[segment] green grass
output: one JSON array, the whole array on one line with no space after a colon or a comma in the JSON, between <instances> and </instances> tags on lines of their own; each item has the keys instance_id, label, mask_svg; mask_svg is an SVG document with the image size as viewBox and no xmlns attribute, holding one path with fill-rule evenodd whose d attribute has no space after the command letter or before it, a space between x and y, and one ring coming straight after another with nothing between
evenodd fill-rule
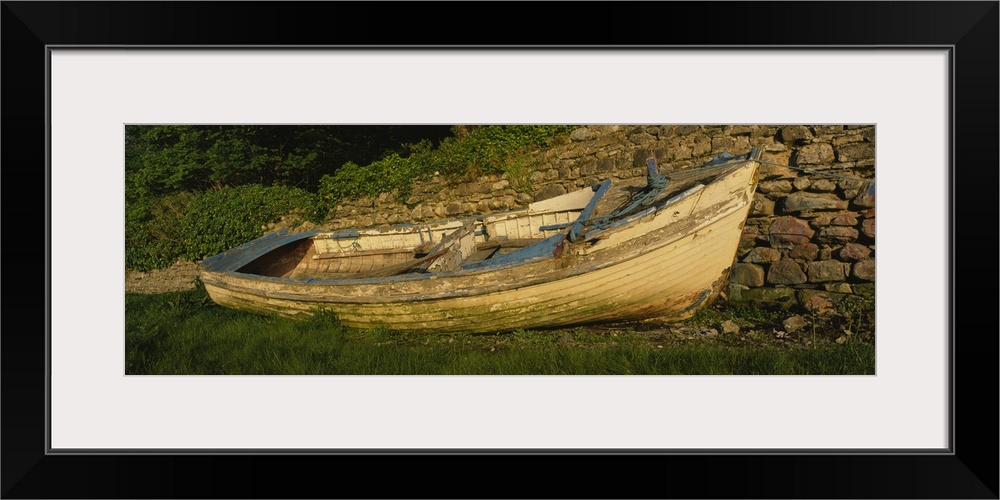
<instances>
[{"instance_id":1,"label":"green grass","mask_svg":"<svg viewBox=\"0 0 1000 500\"><path fill-rule=\"evenodd\" d=\"M680 330L624 325L544 331L525 330L489 335L460 334L438 335L398 333L382 329L360 330L342 326L329 314L302 321L253 315L219 307L200 288L192 291L152 295L126 294L125 374L270 374L435 375L439 374L526 375L631 375L684 374L688 375L813 374L874 374L875 350L871 343L853 342L842 346L828 341L814 348L792 341L770 342L766 333L705 337L697 324L717 321L710 311L684 324ZM720 318L731 319L725 311Z\"/></svg>"}]
</instances>

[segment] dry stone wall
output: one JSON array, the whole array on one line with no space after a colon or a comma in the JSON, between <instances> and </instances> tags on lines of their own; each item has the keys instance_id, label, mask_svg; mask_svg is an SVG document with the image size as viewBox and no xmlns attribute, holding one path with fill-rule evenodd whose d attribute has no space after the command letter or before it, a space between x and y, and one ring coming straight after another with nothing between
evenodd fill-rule
<instances>
[{"instance_id":1,"label":"dry stone wall","mask_svg":"<svg viewBox=\"0 0 1000 500\"><path fill-rule=\"evenodd\" d=\"M645 159L655 155L663 173L704 163L719 153L744 154L754 147L764 149L758 187L725 293L731 301L785 308L804 303L819 291L836 300L850 294L874 294L875 258L875 125L736 125L730 126L674 125L650 126L605 125L578 127L564 141L533 155L534 168L519 175L489 175L461 182L440 177L414 184L411 196L401 201L389 192L374 198L346 200L335 208L335 218L324 226L331 228L361 227L474 215L516 208L611 178L617 180L645 176Z\"/></svg>"}]
</instances>

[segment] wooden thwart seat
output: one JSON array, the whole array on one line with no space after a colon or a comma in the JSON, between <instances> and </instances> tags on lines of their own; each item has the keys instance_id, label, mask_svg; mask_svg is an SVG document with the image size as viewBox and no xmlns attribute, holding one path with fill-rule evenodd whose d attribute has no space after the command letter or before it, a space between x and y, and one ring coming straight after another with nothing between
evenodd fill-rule
<instances>
[{"instance_id":1,"label":"wooden thwart seat","mask_svg":"<svg viewBox=\"0 0 1000 500\"><path fill-rule=\"evenodd\" d=\"M363 251L341 254L334 254L334 257L323 257L330 258L347 257L365 255L382 255L405 252L415 254L426 252L422 257L373 270L356 273L339 273L338 278L368 278L393 276L411 272L442 271L457 270L462 262L475 248L474 237L475 221L468 221L462 227L447 235L439 242L429 249L425 250L419 247L415 248L409 248Z\"/></svg>"},{"instance_id":2,"label":"wooden thwart seat","mask_svg":"<svg viewBox=\"0 0 1000 500\"><path fill-rule=\"evenodd\" d=\"M521 248L533 245L542 241L544 241L544 238L514 238L498 237L476 245L476 250L479 251L489 250L503 247L504 248Z\"/></svg>"},{"instance_id":3,"label":"wooden thwart seat","mask_svg":"<svg viewBox=\"0 0 1000 500\"><path fill-rule=\"evenodd\" d=\"M417 248L391 248L389 249L378 249L358 251L348 252L332 252L313 255L311 259L326 259L351 258L361 256L383 255L406 254L413 254L417 253Z\"/></svg>"}]
</instances>

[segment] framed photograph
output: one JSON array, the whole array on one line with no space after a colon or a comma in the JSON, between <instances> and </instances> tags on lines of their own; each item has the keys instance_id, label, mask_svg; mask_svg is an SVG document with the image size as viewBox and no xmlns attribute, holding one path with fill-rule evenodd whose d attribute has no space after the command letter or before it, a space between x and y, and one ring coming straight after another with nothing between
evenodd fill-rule
<instances>
[{"instance_id":1,"label":"framed photograph","mask_svg":"<svg viewBox=\"0 0 1000 500\"><path fill-rule=\"evenodd\" d=\"M8 327L3 338L4 390L3 495L10 498L107 496L152 497L450 496L757 497L889 497L998 498L996 425L996 322L970 310L971 298L994 298L995 288L978 285L996 263L995 252L978 238L959 247L958 227L968 236L996 195L998 7L997 2L756 4L721 4L705 3L573 4L583 17L604 25L583 30L616 34L619 44L489 40L504 25L539 35L565 23L514 4L480 5L497 24L476 33L441 18L457 5L353 3L118 3L4 2L4 160L11 188L7 214L44 220L44 245L8 241L8 286L39 282L37 294L7 294ZM593 125L577 135L614 124L768 126L807 124L846 144L868 133L877 168L879 224L874 374L838 376L584 375L258 375L137 375L125 342L126 183L127 126L278 125L429 125L492 124ZM286 480L306 463L355 477L379 468L394 475L389 484L354 483L331 490L328 479ZM485 479L499 465L533 473L584 464L587 480L540 480L538 489L526 489L521 480ZM231 284L218 274L212 298L221 303ZM26 329L12 323L21 311L40 326ZM447 266L430 253L412 265ZM262 258L256 254L232 269L244 272ZM450 33L461 43L444 43L433 33ZM282 290L269 290L259 300L275 302ZM150 321L144 331L154 338L159 327ZM287 269L260 280L274 284ZM200 344L183 356L199 357Z\"/></svg>"}]
</instances>

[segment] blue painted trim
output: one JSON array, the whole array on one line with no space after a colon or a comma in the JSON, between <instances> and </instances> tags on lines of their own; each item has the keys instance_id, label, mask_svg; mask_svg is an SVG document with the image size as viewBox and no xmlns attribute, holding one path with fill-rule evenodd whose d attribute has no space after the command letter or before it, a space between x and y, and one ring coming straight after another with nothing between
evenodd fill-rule
<instances>
[{"instance_id":1,"label":"blue painted trim","mask_svg":"<svg viewBox=\"0 0 1000 500\"><path fill-rule=\"evenodd\" d=\"M646 173L648 180L659 176L660 175L655 157L648 157L647 160L647 169Z\"/></svg>"},{"instance_id":2,"label":"blue painted trim","mask_svg":"<svg viewBox=\"0 0 1000 500\"><path fill-rule=\"evenodd\" d=\"M254 259L241 263L234 269L223 269L218 266L206 270L221 272L238 277L258 281L286 284L336 285L351 284L360 285L410 281L428 280L448 276L464 275L483 270L492 270L524 264L532 261L553 258L558 247L565 238L565 234L559 234L535 244L505 255L486 261L470 264L463 266L460 270L448 273L407 273L385 277L321 279L305 277L293 278L266 276L234 271Z\"/></svg>"},{"instance_id":3,"label":"blue painted trim","mask_svg":"<svg viewBox=\"0 0 1000 500\"><path fill-rule=\"evenodd\" d=\"M637 213L629 217L621 219L609 225L609 228L614 228L623 226L631 223L637 220L653 213L657 211L661 207L652 207Z\"/></svg>"},{"instance_id":4,"label":"blue painted trim","mask_svg":"<svg viewBox=\"0 0 1000 500\"><path fill-rule=\"evenodd\" d=\"M707 299L711 292L711 290L704 290L694 302L683 310L681 313L689 312L700 306L703 302Z\"/></svg>"},{"instance_id":5,"label":"blue painted trim","mask_svg":"<svg viewBox=\"0 0 1000 500\"><path fill-rule=\"evenodd\" d=\"M355 229L347 229L332 233L328 237L331 239L335 239L350 238L359 237L360 235L359 231Z\"/></svg>"},{"instance_id":6,"label":"blue painted trim","mask_svg":"<svg viewBox=\"0 0 1000 500\"><path fill-rule=\"evenodd\" d=\"M560 230L570 226L570 225L574 223L559 223L561 224L556 224L541 226L539 227L539 231L546 232L544 231Z\"/></svg>"},{"instance_id":7,"label":"blue painted trim","mask_svg":"<svg viewBox=\"0 0 1000 500\"><path fill-rule=\"evenodd\" d=\"M284 245L316 235L321 230L315 230L289 235L285 229L281 231L264 236L202 261L202 266L206 271L219 272L235 271L263 255Z\"/></svg>"},{"instance_id":8,"label":"blue painted trim","mask_svg":"<svg viewBox=\"0 0 1000 500\"><path fill-rule=\"evenodd\" d=\"M269 234L257 239L230 249L201 261L202 266L207 268L220 260L233 254L249 248L270 239L286 235L288 231L283 229L275 233Z\"/></svg>"},{"instance_id":9,"label":"blue painted trim","mask_svg":"<svg viewBox=\"0 0 1000 500\"><path fill-rule=\"evenodd\" d=\"M502 256L495 257L491 259L462 266L462 269L492 269L521 264L534 260L545 258L553 258L558 248L566 238L566 234L558 234L547 238L537 243Z\"/></svg>"},{"instance_id":10,"label":"blue painted trim","mask_svg":"<svg viewBox=\"0 0 1000 500\"><path fill-rule=\"evenodd\" d=\"M581 232L584 224L590 217L597 205L611 186L611 180L607 179L596 188L596 193L571 227L568 234L569 241L574 242L578 241Z\"/></svg>"},{"instance_id":11,"label":"blue painted trim","mask_svg":"<svg viewBox=\"0 0 1000 500\"><path fill-rule=\"evenodd\" d=\"M731 153L727 152L722 152L714 157L713 159L708 162L704 164L704 166L721 165L727 163L731 161L735 158Z\"/></svg>"}]
</instances>

